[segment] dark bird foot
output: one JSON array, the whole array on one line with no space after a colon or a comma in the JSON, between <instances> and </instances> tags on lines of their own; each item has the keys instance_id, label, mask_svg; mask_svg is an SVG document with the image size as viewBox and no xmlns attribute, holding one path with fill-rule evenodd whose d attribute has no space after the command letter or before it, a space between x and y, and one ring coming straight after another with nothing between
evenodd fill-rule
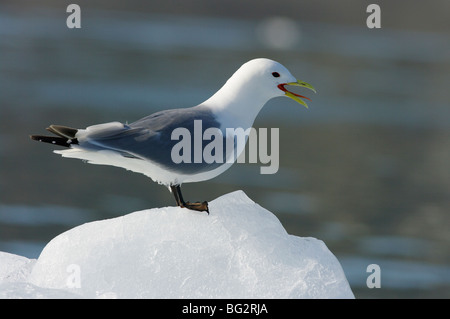
<instances>
[{"instance_id":1,"label":"dark bird foot","mask_svg":"<svg viewBox=\"0 0 450 319\"><path fill-rule=\"evenodd\" d=\"M209 211L208 204L206 201L202 202L194 202L196 203L185 202L182 196L181 191L180 185L174 185L170 186L170 188L175 198L176 202L179 207L186 208L197 211L206 211L209 216Z\"/></svg>"},{"instance_id":2,"label":"dark bird foot","mask_svg":"<svg viewBox=\"0 0 450 319\"><path fill-rule=\"evenodd\" d=\"M184 206L180 206L193 210L198 211L205 211L209 214L208 204L205 200L204 202L198 202L192 203L188 202L184 203Z\"/></svg>"}]
</instances>

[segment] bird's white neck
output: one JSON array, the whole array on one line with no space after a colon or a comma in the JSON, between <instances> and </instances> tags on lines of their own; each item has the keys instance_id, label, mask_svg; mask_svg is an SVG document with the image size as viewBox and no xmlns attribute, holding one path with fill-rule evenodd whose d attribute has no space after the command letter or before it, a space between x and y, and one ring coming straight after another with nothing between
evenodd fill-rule
<instances>
[{"instance_id":1,"label":"bird's white neck","mask_svg":"<svg viewBox=\"0 0 450 319\"><path fill-rule=\"evenodd\" d=\"M224 119L229 123L230 127L241 127L246 129L252 126L255 119L262 108L271 97L269 97L262 93L250 82L246 82L245 79L237 79L234 75L225 83L223 87L207 100L201 104L209 108L218 116Z\"/></svg>"}]
</instances>

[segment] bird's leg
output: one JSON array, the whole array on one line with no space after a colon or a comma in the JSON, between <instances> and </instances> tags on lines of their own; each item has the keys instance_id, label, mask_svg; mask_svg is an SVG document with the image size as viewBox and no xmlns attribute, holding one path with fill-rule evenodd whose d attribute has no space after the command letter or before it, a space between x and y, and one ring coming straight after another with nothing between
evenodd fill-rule
<instances>
[{"instance_id":1,"label":"bird's leg","mask_svg":"<svg viewBox=\"0 0 450 319\"><path fill-rule=\"evenodd\" d=\"M194 202L196 203L185 202L181 193L181 190L180 185L176 185L172 186L172 184L170 187L172 192L174 195L176 202L178 206L198 211L205 211L209 214L208 204L206 201L202 202Z\"/></svg>"},{"instance_id":2,"label":"bird's leg","mask_svg":"<svg viewBox=\"0 0 450 319\"><path fill-rule=\"evenodd\" d=\"M175 198L177 206L183 207L182 206L182 204L180 200L179 195L177 188L177 186L173 186L171 185L170 187L171 191Z\"/></svg>"}]
</instances>

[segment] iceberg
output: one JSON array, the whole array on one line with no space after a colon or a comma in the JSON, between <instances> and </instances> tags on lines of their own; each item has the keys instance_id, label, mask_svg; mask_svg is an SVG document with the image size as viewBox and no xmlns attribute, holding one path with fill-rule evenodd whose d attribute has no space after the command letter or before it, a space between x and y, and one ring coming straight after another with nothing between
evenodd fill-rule
<instances>
[{"instance_id":1,"label":"iceberg","mask_svg":"<svg viewBox=\"0 0 450 319\"><path fill-rule=\"evenodd\" d=\"M355 298L339 262L322 241L314 238L303 238L288 234L278 219L274 214L255 203L241 190L221 196L209 203L210 215L177 207L168 207L143 210L115 218L87 223L76 227L57 236L48 243L37 260L30 260L24 257L0 252L0 298L234 298Z\"/></svg>"}]
</instances>

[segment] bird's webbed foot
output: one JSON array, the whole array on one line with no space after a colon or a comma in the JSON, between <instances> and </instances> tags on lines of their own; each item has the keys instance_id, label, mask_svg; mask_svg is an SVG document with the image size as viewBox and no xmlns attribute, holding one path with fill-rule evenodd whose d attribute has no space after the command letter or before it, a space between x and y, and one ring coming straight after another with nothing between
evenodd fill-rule
<instances>
[{"instance_id":1,"label":"bird's webbed foot","mask_svg":"<svg viewBox=\"0 0 450 319\"><path fill-rule=\"evenodd\" d=\"M201 211L205 211L209 214L208 202L206 201L202 202L193 202L195 203L186 202L184 203L184 207L192 210ZM181 207L183 207L182 205Z\"/></svg>"}]
</instances>

